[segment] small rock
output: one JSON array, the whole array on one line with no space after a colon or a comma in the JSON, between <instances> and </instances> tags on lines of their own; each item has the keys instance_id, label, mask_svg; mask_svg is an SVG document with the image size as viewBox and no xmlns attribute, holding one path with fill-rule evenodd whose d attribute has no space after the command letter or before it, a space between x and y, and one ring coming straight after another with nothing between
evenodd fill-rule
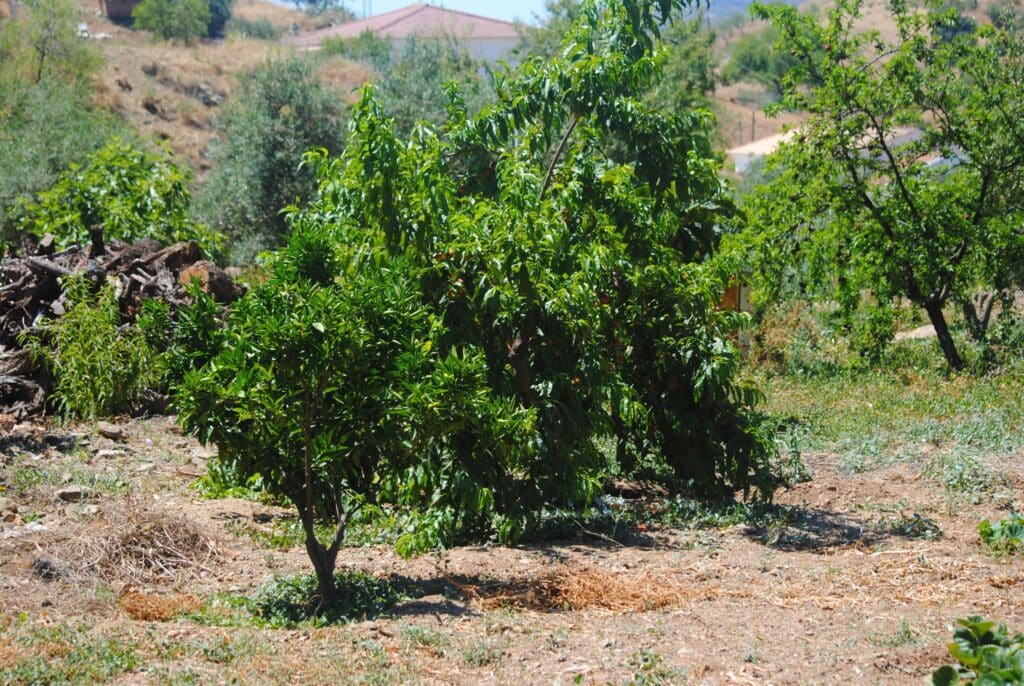
<instances>
[{"instance_id":1,"label":"small rock","mask_svg":"<svg viewBox=\"0 0 1024 686\"><path fill-rule=\"evenodd\" d=\"M55 493L56 497L66 502L77 502L90 498L91 492L89 488L82 486L72 485L60 489Z\"/></svg>"},{"instance_id":2,"label":"small rock","mask_svg":"<svg viewBox=\"0 0 1024 686\"><path fill-rule=\"evenodd\" d=\"M126 452L120 449L102 449L95 452L94 456L99 459L104 459L124 456Z\"/></svg>"},{"instance_id":3,"label":"small rock","mask_svg":"<svg viewBox=\"0 0 1024 686\"><path fill-rule=\"evenodd\" d=\"M41 607L46 608L53 607L54 605L53 601L48 599L43 601L42 600Z\"/></svg>"},{"instance_id":4,"label":"small rock","mask_svg":"<svg viewBox=\"0 0 1024 686\"><path fill-rule=\"evenodd\" d=\"M144 473L152 471L155 469L156 465L153 463L146 462L148 463L143 463L137 466L134 470L138 473Z\"/></svg>"},{"instance_id":5,"label":"small rock","mask_svg":"<svg viewBox=\"0 0 1024 686\"><path fill-rule=\"evenodd\" d=\"M45 580L52 580L60 577L60 569L56 564L45 558L39 557L34 560L31 567L32 571Z\"/></svg>"},{"instance_id":6,"label":"small rock","mask_svg":"<svg viewBox=\"0 0 1024 686\"><path fill-rule=\"evenodd\" d=\"M82 511L84 514L92 516L98 514L100 510L99 505L91 504L84 507Z\"/></svg>"},{"instance_id":7,"label":"small rock","mask_svg":"<svg viewBox=\"0 0 1024 686\"><path fill-rule=\"evenodd\" d=\"M97 424L97 432L102 436L111 440L118 441L122 441L125 437L125 433L123 428L105 421L102 421Z\"/></svg>"},{"instance_id":8,"label":"small rock","mask_svg":"<svg viewBox=\"0 0 1024 686\"><path fill-rule=\"evenodd\" d=\"M45 531L49 529L41 522L39 521L28 522L24 527L24 530L31 532L41 531Z\"/></svg>"},{"instance_id":9,"label":"small rock","mask_svg":"<svg viewBox=\"0 0 1024 686\"><path fill-rule=\"evenodd\" d=\"M218 451L212 447L201 446L193 449L192 452L193 457L202 460L209 460L217 457Z\"/></svg>"},{"instance_id":10,"label":"small rock","mask_svg":"<svg viewBox=\"0 0 1024 686\"><path fill-rule=\"evenodd\" d=\"M0 513L7 511L17 512L17 507L11 499L6 497L0 497Z\"/></svg>"}]
</instances>

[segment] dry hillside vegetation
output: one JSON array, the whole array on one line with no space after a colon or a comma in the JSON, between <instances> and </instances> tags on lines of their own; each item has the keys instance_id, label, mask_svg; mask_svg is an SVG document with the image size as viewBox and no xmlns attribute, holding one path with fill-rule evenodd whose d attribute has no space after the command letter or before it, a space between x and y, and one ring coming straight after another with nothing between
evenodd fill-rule
<instances>
[{"instance_id":1,"label":"dry hillside vegetation","mask_svg":"<svg viewBox=\"0 0 1024 686\"><path fill-rule=\"evenodd\" d=\"M88 0L82 6L93 35L107 34L100 42L105 64L97 78L97 102L126 120L146 138L166 142L179 160L185 162L201 177L210 167L209 146L215 135L214 123L219 110L231 97L244 75L265 61L291 55L291 48L279 43L232 36L222 40L205 40L189 47L153 40L150 34L114 24L100 14L95 2ZM303 13L257 0L243 0L234 9L237 15L252 19L265 18L280 29L296 24L304 30L315 28L317 23ZM347 95L372 76L367 68L340 58L323 63L320 69L325 81Z\"/></svg>"}]
</instances>

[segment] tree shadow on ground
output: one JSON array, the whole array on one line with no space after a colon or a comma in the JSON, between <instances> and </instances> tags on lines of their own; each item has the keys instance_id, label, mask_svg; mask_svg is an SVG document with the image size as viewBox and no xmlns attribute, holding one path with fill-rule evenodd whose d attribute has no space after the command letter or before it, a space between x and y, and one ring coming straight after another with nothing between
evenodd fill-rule
<instances>
[{"instance_id":1,"label":"tree shadow on ground","mask_svg":"<svg viewBox=\"0 0 1024 686\"><path fill-rule=\"evenodd\" d=\"M52 448L65 453L79 447L82 443L83 435L79 433L40 433L12 434L0 436L0 453L9 455L17 452L28 453L42 453Z\"/></svg>"},{"instance_id":2,"label":"tree shadow on ground","mask_svg":"<svg viewBox=\"0 0 1024 686\"><path fill-rule=\"evenodd\" d=\"M892 537L909 538L925 538L895 524L865 522L846 513L814 508L790 507L779 507L758 521L747 523L742 533L749 538L777 549L789 552L810 552L823 553L839 548L854 546L872 547Z\"/></svg>"}]
</instances>

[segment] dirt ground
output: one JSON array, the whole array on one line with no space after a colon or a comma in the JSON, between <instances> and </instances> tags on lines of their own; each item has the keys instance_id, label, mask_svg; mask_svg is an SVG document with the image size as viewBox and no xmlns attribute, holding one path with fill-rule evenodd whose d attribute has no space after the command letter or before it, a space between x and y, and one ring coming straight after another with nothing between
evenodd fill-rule
<instances>
[{"instance_id":1,"label":"dirt ground","mask_svg":"<svg viewBox=\"0 0 1024 686\"><path fill-rule=\"evenodd\" d=\"M814 479L779 495L779 503L795 506L771 526L637 531L629 546L596 536L518 547L467 547L405 561L384 546L344 548L339 565L406 582L418 590L378 618L325 628L273 629L173 616L167 621L133 619L139 602L182 604L186 609L216 605L220 597L250 593L278 575L309 571L303 548L267 548L257 540L289 511L242 499L203 500L191 487L211 453L178 432L171 419L125 421L123 440L104 439L89 425L46 429L21 424L0 438L0 555L0 663L17 664L31 653L15 634L40 627L71 626L84 635L137 642L141 662L118 676L115 683L363 683L544 684L595 683L780 684L919 684L944 661L955 618L978 614L1024 630L1024 560L987 555L975 531L981 517L1002 518L1009 503L1023 499L1024 455L1017 449L1002 465L1007 487L999 498L954 501L912 465L903 464L852 475L840 473L829 454L805 456ZM145 548L165 540L162 558Z\"/></svg>"}]
</instances>

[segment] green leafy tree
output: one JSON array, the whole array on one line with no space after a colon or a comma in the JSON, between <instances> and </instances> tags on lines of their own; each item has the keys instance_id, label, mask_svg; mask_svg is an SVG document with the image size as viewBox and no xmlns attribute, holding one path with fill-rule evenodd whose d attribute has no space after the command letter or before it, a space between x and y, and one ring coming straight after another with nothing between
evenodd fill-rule
<instances>
[{"instance_id":1,"label":"green leafy tree","mask_svg":"<svg viewBox=\"0 0 1024 686\"><path fill-rule=\"evenodd\" d=\"M210 3L206 0L143 0L132 12L134 24L137 28L152 31L156 37L165 40L172 40L190 43L196 39L207 34L213 18Z\"/></svg>"},{"instance_id":2,"label":"green leafy tree","mask_svg":"<svg viewBox=\"0 0 1024 686\"><path fill-rule=\"evenodd\" d=\"M450 438L483 466L492 460L500 465L507 445L516 445L525 411L495 405L482 393L483 361L477 356L441 355L434 346L436 326L417 289L420 270L401 258L383 259L336 284L334 277L340 267L332 240L321 230L297 231L277 261L274 278L257 288L231 311L222 351L210 366L188 376L179 403L185 425L220 447L219 460L244 479L259 474L268 490L287 498L297 507L306 536L306 548L317 574L321 601L329 607L335 600L333 569L351 515L383 490L394 489L397 475L432 453L447 430L455 433ZM331 521L333 531L325 540L317 537L317 522Z\"/></svg>"},{"instance_id":3,"label":"green leafy tree","mask_svg":"<svg viewBox=\"0 0 1024 686\"><path fill-rule=\"evenodd\" d=\"M653 103L660 108L676 112L683 112L698 107L707 107L711 106L710 97L716 86L715 70L719 67L715 49L716 34L710 29L704 16L700 14L695 17L674 22L664 33L663 72L650 93Z\"/></svg>"},{"instance_id":4,"label":"green leafy tree","mask_svg":"<svg viewBox=\"0 0 1024 686\"><path fill-rule=\"evenodd\" d=\"M102 61L97 48L78 36L77 27L83 11L78 3L71 0L26 0L23 10L16 20L8 22L0 28L0 75L12 76L17 75L37 83L49 77L68 82L83 81L98 68Z\"/></svg>"},{"instance_id":5,"label":"green leafy tree","mask_svg":"<svg viewBox=\"0 0 1024 686\"><path fill-rule=\"evenodd\" d=\"M324 87L308 62L296 58L265 63L244 80L238 98L229 103L218 124L219 138L213 149L213 171L198 196L196 213L202 220L231 239L231 260L236 263L250 263L260 251L280 246L289 231L281 209L288 205L307 201L317 192L313 169L301 165L303 153L310 148L323 148L336 153L344 143L344 102L340 95Z\"/></svg>"},{"instance_id":6,"label":"green leafy tree","mask_svg":"<svg viewBox=\"0 0 1024 686\"><path fill-rule=\"evenodd\" d=\"M215 256L223 248L222 237L190 219L189 176L164 155L153 155L115 139L90 156L83 169L73 165L48 189L39 193L35 200L25 204L20 221L21 230L41 235L52 233L61 247L89 242L91 228L101 225L105 238L132 242L148 237L166 243L194 239L208 255Z\"/></svg>"},{"instance_id":7,"label":"green leafy tree","mask_svg":"<svg viewBox=\"0 0 1024 686\"><path fill-rule=\"evenodd\" d=\"M649 96L657 108L680 112L699 107L709 107L709 95L714 92L718 62L714 49L715 35L710 28L703 11L697 10L691 17L681 13L663 27L660 59L662 63L660 74L650 89ZM547 0L544 14L534 16L536 27L523 27L522 41L514 53L521 58L533 55L543 57L554 56L559 52L564 36L575 21L581 17L583 4L578 0Z\"/></svg>"},{"instance_id":8,"label":"green leafy tree","mask_svg":"<svg viewBox=\"0 0 1024 686\"><path fill-rule=\"evenodd\" d=\"M751 232L743 241L756 249L768 288L778 288L794 275L809 296L833 298L850 322L860 317L885 339L893 330L879 321L899 297L923 309L934 328L948 366L958 370L964 363L947 323L947 304L959 305L968 329L983 339L992 304L977 309L973 293L1004 291L1020 281L1024 238L1020 228L1023 205L1024 158L1019 153L1024 134L1024 45L1019 34L987 27L970 34L946 35L941 29L956 18L948 13L925 14L897 2L891 9L899 37L891 43L876 33L852 30L860 13L860 2L840 1L826 25L789 7L757 6L760 15L773 21L781 36L781 46L794 54L798 63L786 78L786 96L781 106L809 111L811 117L769 165L777 176L760 189L751 205Z\"/></svg>"},{"instance_id":9,"label":"green leafy tree","mask_svg":"<svg viewBox=\"0 0 1024 686\"><path fill-rule=\"evenodd\" d=\"M84 83L66 84L59 81L45 80L37 84L28 83L18 78L8 79L0 76L0 163L0 248L5 244L16 244L20 214L25 209L18 199L51 187L70 165L84 163L89 154L100 147L113 135L123 128L114 118L96 110L92 104L90 90ZM55 137L53 131L59 131L63 134Z\"/></svg>"},{"instance_id":10,"label":"green leafy tree","mask_svg":"<svg viewBox=\"0 0 1024 686\"><path fill-rule=\"evenodd\" d=\"M781 98L785 95L786 89L785 78L795 65L797 58L786 50L786 46L780 43L779 29L770 25L763 30L745 34L735 41L731 47L729 58L721 71L721 78L726 83L734 83L744 81L763 85L776 97Z\"/></svg>"},{"instance_id":11,"label":"green leafy tree","mask_svg":"<svg viewBox=\"0 0 1024 686\"><path fill-rule=\"evenodd\" d=\"M573 25L582 15L582 4L580 0L545 0L545 9L543 14L534 14L534 26L523 26L521 30L521 42L514 52L520 57L537 56L544 58L555 56L563 43L563 38Z\"/></svg>"},{"instance_id":12,"label":"green leafy tree","mask_svg":"<svg viewBox=\"0 0 1024 686\"><path fill-rule=\"evenodd\" d=\"M224 350L212 364L188 378L180 403L186 426L238 464L244 477L259 473L298 507L324 599L333 594L330 575L351 509L366 501L390 506L403 525L398 551L408 553L447 543L462 534L512 541L535 524L543 508L583 503L593 495L609 463L598 447L611 437L625 470L653 460L674 473L673 485L713 497L730 497L738 488L769 499L777 483L769 464L775 444L753 406L758 394L736 378L738 357L727 337L740 318L717 307L728 269L709 262L729 207L707 139L708 115L663 113L641 100L656 76L659 33L680 1L587 2L557 58L534 57L496 79L497 102L471 118L454 88L443 126L418 125L404 138L369 86L354 111L347 146L337 158L318 151L306 159L321 180L317 200L290 213L291 242L275 261L274 280L235 306ZM316 539L317 518L336 529L330 540Z\"/></svg>"},{"instance_id":13,"label":"green leafy tree","mask_svg":"<svg viewBox=\"0 0 1024 686\"><path fill-rule=\"evenodd\" d=\"M493 99L493 92L481 77L484 65L472 59L454 39L426 38L411 37L407 40L391 65L384 69L376 82L378 97L394 121L396 132L401 136L407 136L419 120L438 126L445 121L450 100L445 84L456 83L462 102L470 114L475 114Z\"/></svg>"}]
</instances>

